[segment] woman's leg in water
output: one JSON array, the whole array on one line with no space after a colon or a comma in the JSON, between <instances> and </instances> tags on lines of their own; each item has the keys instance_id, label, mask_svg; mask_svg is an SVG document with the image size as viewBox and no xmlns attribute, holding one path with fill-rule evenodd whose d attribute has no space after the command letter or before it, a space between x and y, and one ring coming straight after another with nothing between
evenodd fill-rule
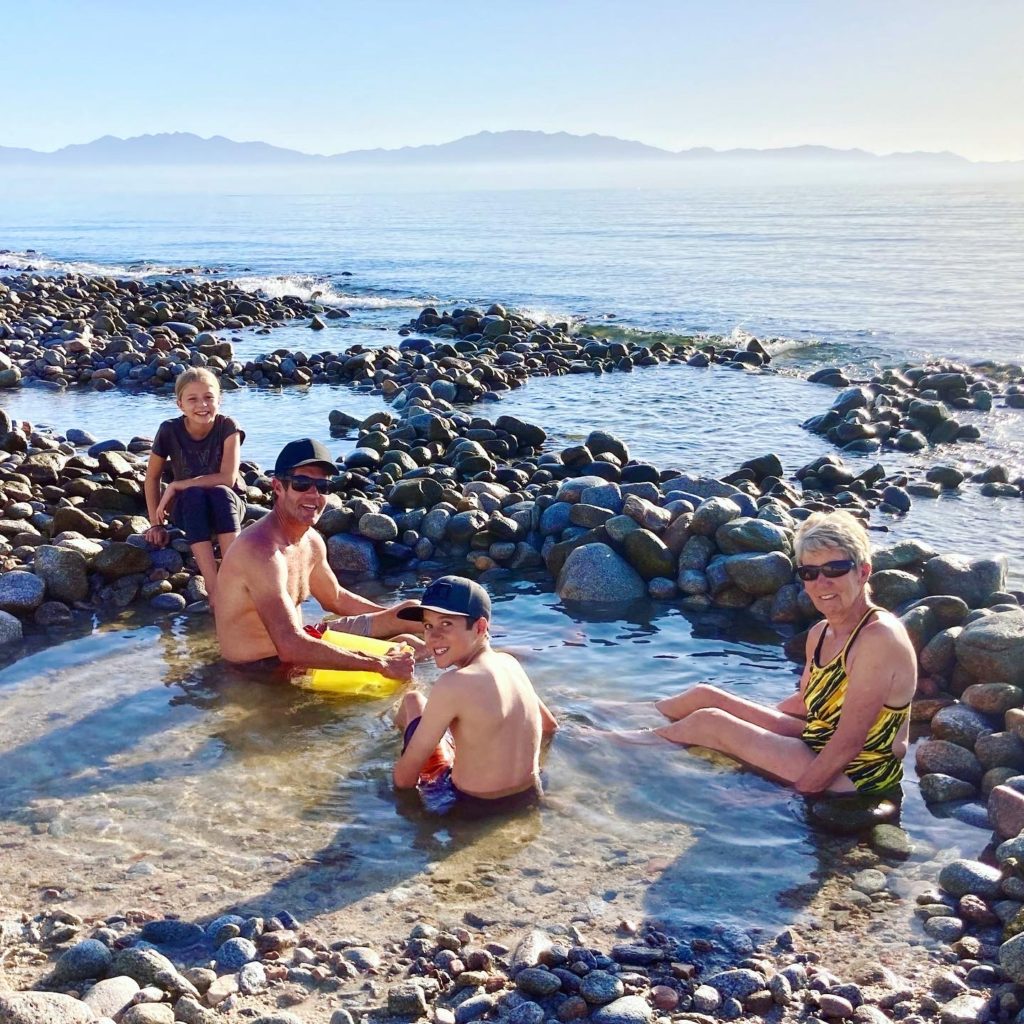
<instances>
[{"instance_id":1,"label":"woman's leg in water","mask_svg":"<svg viewBox=\"0 0 1024 1024\"><path fill-rule=\"evenodd\" d=\"M697 684L683 693L657 701L653 705L663 716L673 722L681 721L698 711L710 709L722 711L735 718L784 737L801 737L805 724L804 720L795 716L786 714L775 709L734 695L708 684Z\"/></svg>"},{"instance_id":2,"label":"woman's leg in water","mask_svg":"<svg viewBox=\"0 0 1024 1024\"><path fill-rule=\"evenodd\" d=\"M702 708L689 713L686 718L654 730L655 734L672 742L684 745L697 745L721 752L775 779L791 785L799 778L818 755L797 736L784 735L740 719L725 711L715 708ZM828 790L834 793L855 793L855 787L845 775L839 775Z\"/></svg>"}]
</instances>

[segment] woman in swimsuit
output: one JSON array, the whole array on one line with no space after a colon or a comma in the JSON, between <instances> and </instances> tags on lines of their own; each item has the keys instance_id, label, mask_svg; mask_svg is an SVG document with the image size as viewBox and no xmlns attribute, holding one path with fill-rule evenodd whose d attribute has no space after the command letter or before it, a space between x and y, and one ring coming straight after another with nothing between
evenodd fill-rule
<instances>
[{"instance_id":1,"label":"woman in swimsuit","mask_svg":"<svg viewBox=\"0 0 1024 1024\"><path fill-rule=\"evenodd\" d=\"M770 776L793 786L799 793L881 793L898 785L902 778L902 761L907 749L910 703L916 688L917 656L899 619L871 603L867 580L871 573L870 546L864 527L848 512L815 513L800 526L794 539L798 575L823 619L809 630L806 647L806 663L797 692L770 708L703 684L656 703L656 708L672 722L653 731L678 744L703 746L725 753Z\"/></svg>"}]
</instances>

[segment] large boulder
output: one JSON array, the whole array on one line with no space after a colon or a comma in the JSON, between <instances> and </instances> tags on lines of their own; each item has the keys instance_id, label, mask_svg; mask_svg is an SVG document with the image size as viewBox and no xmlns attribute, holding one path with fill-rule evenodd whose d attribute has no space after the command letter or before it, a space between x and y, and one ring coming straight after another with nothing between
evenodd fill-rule
<instances>
[{"instance_id":1,"label":"large boulder","mask_svg":"<svg viewBox=\"0 0 1024 1024\"><path fill-rule=\"evenodd\" d=\"M103 976L112 962L112 953L105 944L95 939L85 939L66 950L60 957L54 967L51 978L52 983L57 986L73 984L91 978L99 978Z\"/></svg>"},{"instance_id":2,"label":"large boulder","mask_svg":"<svg viewBox=\"0 0 1024 1024\"><path fill-rule=\"evenodd\" d=\"M600 543L591 543L576 548L570 552L563 565L557 579L556 592L561 599L604 603L636 600L646 595L646 586L640 575L608 545Z\"/></svg>"},{"instance_id":3,"label":"large boulder","mask_svg":"<svg viewBox=\"0 0 1024 1024\"><path fill-rule=\"evenodd\" d=\"M729 498L721 497L711 497L702 502L695 511L690 526L692 534L700 536L713 537L722 526L740 517L741 510L738 504Z\"/></svg>"},{"instance_id":4,"label":"large boulder","mask_svg":"<svg viewBox=\"0 0 1024 1024\"><path fill-rule=\"evenodd\" d=\"M793 565L789 557L780 551L766 553L745 553L728 556L725 561L725 570L730 582L741 589L744 593L752 595L771 595L793 580Z\"/></svg>"},{"instance_id":5,"label":"large boulder","mask_svg":"<svg viewBox=\"0 0 1024 1024\"><path fill-rule=\"evenodd\" d=\"M391 490L388 495L388 500L390 504L398 508L429 508L441 501L443 493L443 486L438 480L428 477L416 477L400 480Z\"/></svg>"},{"instance_id":6,"label":"large boulder","mask_svg":"<svg viewBox=\"0 0 1024 1024\"><path fill-rule=\"evenodd\" d=\"M627 558L643 579L649 580L659 577L676 578L676 558L663 542L651 531L642 528L631 532L626 536L624 544Z\"/></svg>"},{"instance_id":7,"label":"large boulder","mask_svg":"<svg viewBox=\"0 0 1024 1024\"><path fill-rule=\"evenodd\" d=\"M924 597L927 592L923 581L912 574L902 570L890 569L873 573L869 580L872 597L875 603L886 609L891 610L902 604Z\"/></svg>"},{"instance_id":8,"label":"large boulder","mask_svg":"<svg viewBox=\"0 0 1024 1024\"><path fill-rule=\"evenodd\" d=\"M969 559L955 555L942 555L928 560L924 566L924 582L930 595L953 595L965 601L971 609L985 606L993 594L1005 590L1007 573L1007 558L1001 555L988 559Z\"/></svg>"},{"instance_id":9,"label":"large boulder","mask_svg":"<svg viewBox=\"0 0 1024 1024\"><path fill-rule=\"evenodd\" d=\"M0 610L19 615L29 614L41 605L45 597L45 583L34 573L21 570L14 570L0 575Z\"/></svg>"},{"instance_id":10,"label":"large boulder","mask_svg":"<svg viewBox=\"0 0 1024 1024\"><path fill-rule=\"evenodd\" d=\"M88 594L88 567L85 557L77 551L68 548L51 545L42 545L36 548L33 567L36 575L44 582L47 593L51 599L72 603L84 600Z\"/></svg>"},{"instance_id":11,"label":"large boulder","mask_svg":"<svg viewBox=\"0 0 1024 1024\"><path fill-rule=\"evenodd\" d=\"M0 992L0 1023L5 1024L90 1024L97 1019L91 1008L84 1003L68 995L46 992Z\"/></svg>"},{"instance_id":12,"label":"large boulder","mask_svg":"<svg viewBox=\"0 0 1024 1024\"><path fill-rule=\"evenodd\" d=\"M967 624L954 641L958 664L977 682L997 682L1010 683L1016 686L1024 686L1024 612L1013 611L987 615Z\"/></svg>"},{"instance_id":13,"label":"large boulder","mask_svg":"<svg viewBox=\"0 0 1024 1024\"><path fill-rule=\"evenodd\" d=\"M125 576L146 572L151 568L151 556L144 548L122 542L114 542L102 550L94 559L93 568L108 579L118 579Z\"/></svg>"},{"instance_id":14,"label":"large boulder","mask_svg":"<svg viewBox=\"0 0 1024 1024\"><path fill-rule=\"evenodd\" d=\"M367 539L346 534L336 534L328 538L327 543L328 563L334 573L378 575L380 567L379 559L373 542Z\"/></svg>"},{"instance_id":15,"label":"large boulder","mask_svg":"<svg viewBox=\"0 0 1024 1024\"><path fill-rule=\"evenodd\" d=\"M767 520L743 517L733 520L720 527L715 534L715 542L723 554L735 554L747 552L765 553L778 551L787 554L792 553L792 536L789 531Z\"/></svg>"}]
</instances>

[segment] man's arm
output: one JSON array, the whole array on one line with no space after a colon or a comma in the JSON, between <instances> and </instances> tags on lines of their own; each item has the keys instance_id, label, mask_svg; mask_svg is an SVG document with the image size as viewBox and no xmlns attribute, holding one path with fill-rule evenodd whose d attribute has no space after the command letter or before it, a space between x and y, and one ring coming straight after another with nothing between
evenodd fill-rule
<instances>
[{"instance_id":1,"label":"man's arm","mask_svg":"<svg viewBox=\"0 0 1024 1024\"><path fill-rule=\"evenodd\" d=\"M312 568L309 581L310 593L326 611L347 616L380 611L384 610L382 606L359 596L341 586L327 560L326 545L322 537L312 529L307 535L312 543Z\"/></svg>"},{"instance_id":2,"label":"man's arm","mask_svg":"<svg viewBox=\"0 0 1024 1024\"><path fill-rule=\"evenodd\" d=\"M442 676L434 685L423 712L420 723L393 769L393 780L397 788L406 789L415 787L422 767L440 742L446 731L457 716L457 686L452 678Z\"/></svg>"},{"instance_id":3,"label":"man's arm","mask_svg":"<svg viewBox=\"0 0 1024 1024\"><path fill-rule=\"evenodd\" d=\"M246 551L245 582L259 617L268 633L281 661L302 667L333 669L345 671L375 671L391 678L407 680L412 676L414 662L412 653L396 649L394 654L378 657L344 650L307 634L304 630L298 611L288 595L286 562L283 555L276 554L253 570L252 559L254 553Z\"/></svg>"}]
</instances>

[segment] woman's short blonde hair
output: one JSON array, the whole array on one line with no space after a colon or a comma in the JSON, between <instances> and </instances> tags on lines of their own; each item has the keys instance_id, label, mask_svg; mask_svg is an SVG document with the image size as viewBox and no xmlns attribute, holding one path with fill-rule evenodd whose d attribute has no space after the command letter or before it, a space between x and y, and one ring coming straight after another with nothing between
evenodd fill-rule
<instances>
[{"instance_id":1,"label":"woman's short blonde hair","mask_svg":"<svg viewBox=\"0 0 1024 1024\"><path fill-rule=\"evenodd\" d=\"M208 385L219 395L220 387L218 378L212 371L204 367L192 367L183 371L175 380L175 393L176 399L180 399L185 388L194 383L204 383Z\"/></svg>"},{"instance_id":2,"label":"woman's short blonde hair","mask_svg":"<svg viewBox=\"0 0 1024 1024\"><path fill-rule=\"evenodd\" d=\"M831 548L838 548L860 565L871 563L871 549L867 532L859 520L847 511L838 511L830 513L815 512L799 526L795 534L794 545L797 562L801 562L804 554Z\"/></svg>"}]
</instances>

